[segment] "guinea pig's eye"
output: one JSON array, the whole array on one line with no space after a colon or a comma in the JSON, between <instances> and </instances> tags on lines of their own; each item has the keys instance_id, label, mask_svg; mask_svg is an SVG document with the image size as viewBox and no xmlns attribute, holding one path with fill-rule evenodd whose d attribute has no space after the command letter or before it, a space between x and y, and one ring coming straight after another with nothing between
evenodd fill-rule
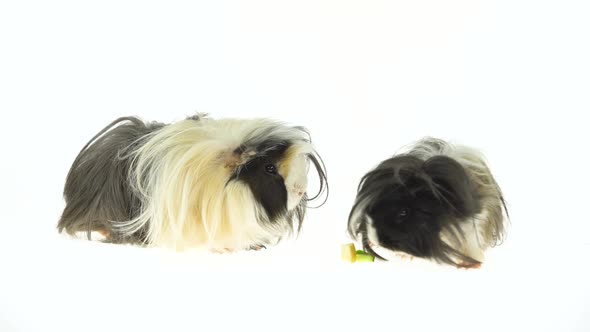
<instances>
[{"instance_id":1,"label":"guinea pig's eye","mask_svg":"<svg viewBox=\"0 0 590 332\"><path fill-rule=\"evenodd\" d=\"M409 209L405 208L402 208L398 213L398 217L400 218L404 218L408 216L409 214Z\"/></svg>"},{"instance_id":2,"label":"guinea pig's eye","mask_svg":"<svg viewBox=\"0 0 590 332\"><path fill-rule=\"evenodd\" d=\"M266 172L270 174L276 174L277 172L276 166L273 164L266 164L264 167Z\"/></svg>"}]
</instances>

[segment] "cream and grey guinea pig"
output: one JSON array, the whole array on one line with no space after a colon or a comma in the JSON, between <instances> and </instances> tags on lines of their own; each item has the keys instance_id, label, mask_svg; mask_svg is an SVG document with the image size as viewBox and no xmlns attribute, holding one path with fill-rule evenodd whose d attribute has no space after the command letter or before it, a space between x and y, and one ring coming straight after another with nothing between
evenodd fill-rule
<instances>
[{"instance_id":1,"label":"cream and grey guinea pig","mask_svg":"<svg viewBox=\"0 0 590 332\"><path fill-rule=\"evenodd\" d=\"M216 251L232 251L264 247L278 243L283 238L299 231L305 215L308 201L323 196L327 188L326 171L322 160L311 143L308 131L302 127L291 126L269 119L214 119L205 114L199 114L170 124L143 121L136 117L119 118L99 132L81 151L73 163L66 179L64 194L66 204L58 225L59 232L65 231L70 234L86 233L90 240L92 231L104 234L106 242L127 243L178 249L204 248ZM311 199L307 196L308 172L310 165L314 166L319 176L319 193Z\"/></svg>"},{"instance_id":2,"label":"cream and grey guinea pig","mask_svg":"<svg viewBox=\"0 0 590 332\"><path fill-rule=\"evenodd\" d=\"M487 249L500 243L504 237L508 215L503 195L483 156L479 151L466 146L454 145L437 138L426 137L410 146L404 151L382 162L364 176L360 182L355 202L349 216L348 232L351 237L361 242L365 250L380 258L392 254L410 255L460 267L479 267L484 260L484 254Z\"/></svg>"}]
</instances>

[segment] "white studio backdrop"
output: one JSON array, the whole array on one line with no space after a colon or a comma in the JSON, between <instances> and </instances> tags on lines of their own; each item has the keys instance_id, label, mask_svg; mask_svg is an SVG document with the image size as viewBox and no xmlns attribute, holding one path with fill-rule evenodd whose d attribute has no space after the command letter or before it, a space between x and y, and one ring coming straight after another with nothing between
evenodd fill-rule
<instances>
[{"instance_id":1,"label":"white studio backdrop","mask_svg":"<svg viewBox=\"0 0 590 332\"><path fill-rule=\"evenodd\" d=\"M4 1L0 3L0 109L2 113L0 179L0 331L205 330L300 330L304 328L423 330L589 331L590 327L589 241L588 192L588 112L590 108L590 4L586 1L450 1L98 1ZM96 132L117 117L131 115L167 123L195 113L204 111L214 117L270 117L308 128L329 172L330 196L322 208L310 210L300 238L265 251L221 256L107 245L69 239L54 233L63 204L62 193L65 176L78 151ZM339 260L339 246L347 241L346 223L360 177L383 159L422 136L434 136L482 149L505 194L512 217L507 242L489 252L488 262L478 271L460 271L417 261L395 261L390 264L346 265Z\"/></svg>"}]
</instances>

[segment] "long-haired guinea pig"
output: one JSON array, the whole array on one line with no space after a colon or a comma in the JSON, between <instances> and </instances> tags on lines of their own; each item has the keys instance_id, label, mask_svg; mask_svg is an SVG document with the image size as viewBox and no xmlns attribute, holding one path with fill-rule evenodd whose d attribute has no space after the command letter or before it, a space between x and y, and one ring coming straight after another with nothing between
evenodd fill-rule
<instances>
[{"instance_id":1,"label":"long-haired guinea pig","mask_svg":"<svg viewBox=\"0 0 590 332\"><path fill-rule=\"evenodd\" d=\"M90 233L95 231L104 235L107 242L137 244L175 248L204 248L216 251L230 251L265 247L277 243L280 239L299 231L305 214L307 202L322 195L327 188L325 166L310 141L310 136L304 128L291 126L267 119L212 119L203 113L170 124L146 123L135 117L125 117L116 120L101 131L83 148L73 163L66 179L64 194L66 205L58 225L58 230L73 234L80 232ZM310 164L317 170L320 185L318 195L309 199L306 191L308 183L307 175Z\"/></svg>"},{"instance_id":2,"label":"long-haired guinea pig","mask_svg":"<svg viewBox=\"0 0 590 332\"><path fill-rule=\"evenodd\" d=\"M500 189L482 155L476 150L463 146L454 146L440 139L426 138L410 146L408 150L382 162L362 178L354 205L349 217L348 232L351 237L361 242L366 251L384 260L376 251L420 257L460 267L479 267L484 259L484 251L500 242L505 234L505 218L506 206Z\"/></svg>"}]
</instances>

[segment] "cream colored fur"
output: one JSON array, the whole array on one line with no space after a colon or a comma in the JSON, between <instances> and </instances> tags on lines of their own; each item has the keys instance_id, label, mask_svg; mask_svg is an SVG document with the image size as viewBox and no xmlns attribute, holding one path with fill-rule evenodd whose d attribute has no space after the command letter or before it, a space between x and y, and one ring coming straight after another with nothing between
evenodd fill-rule
<instances>
[{"instance_id":1,"label":"cream colored fur","mask_svg":"<svg viewBox=\"0 0 590 332\"><path fill-rule=\"evenodd\" d=\"M255 156L255 152L247 152L237 156L234 152L246 139L271 132L273 136L297 142L286 151L286 156L278 166L278 170L285 180L288 193L288 209L292 210L299 204L307 188L308 161L305 155L313 152L313 148L302 131L265 119L247 120L229 119L215 120L204 117L197 121L189 119L174 123L142 138L140 148L130 151L128 157L132 158L131 175L132 187L141 197L143 209L137 218L117 224L122 230L132 233L147 225L147 238L150 245L170 247L180 250L193 247L204 247L216 250L236 250L248 248L253 245L271 243L290 231L286 222L277 222L275 227L264 227L259 221L264 218L264 210L254 201L252 193L247 185L239 181L228 181L238 165Z\"/></svg>"}]
</instances>

